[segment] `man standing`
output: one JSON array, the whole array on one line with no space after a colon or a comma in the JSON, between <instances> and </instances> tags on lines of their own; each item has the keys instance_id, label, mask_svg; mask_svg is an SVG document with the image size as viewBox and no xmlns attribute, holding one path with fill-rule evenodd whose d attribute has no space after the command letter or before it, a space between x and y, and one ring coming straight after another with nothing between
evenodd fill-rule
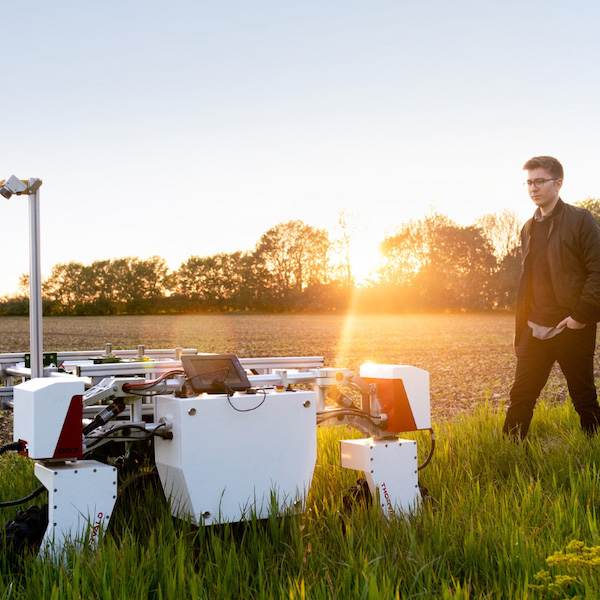
<instances>
[{"instance_id":1,"label":"man standing","mask_svg":"<svg viewBox=\"0 0 600 600\"><path fill-rule=\"evenodd\" d=\"M597 322L600 318L600 227L590 212L563 202L559 195L563 180L563 168L559 161L550 156L540 156L529 159L523 168L527 175L526 185L530 196L537 208L532 219L525 224L521 233L522 270L517 301L515 345L517 360L515 380L510 393L510 403L503 429L504 433L524 438L528 431L536 401L547 380L554 362L558 362L565 377L572 402L580 418L582 429L589 434L594 433L600 423L600 409L595 388L593 364Z\"/></svg>"}]
</instances>

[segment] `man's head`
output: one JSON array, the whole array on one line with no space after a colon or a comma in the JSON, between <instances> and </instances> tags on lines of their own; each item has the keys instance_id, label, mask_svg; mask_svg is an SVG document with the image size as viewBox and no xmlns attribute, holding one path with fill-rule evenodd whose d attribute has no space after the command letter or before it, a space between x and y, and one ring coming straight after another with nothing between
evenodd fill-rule
<instances>
[{"instance_id":1,"label":"man's head","mask_svg":"<svg viewBox=\"0 0 600 600\"><path fill-rule=\"evenodd\" d=\"M555 158L548 156L538 156L527 161L523 167L527 178L526 184L528 192L533 201L540 209L543 215L553 210L558 200L563 181L564 173L561 163Z\"/></svg>"}]
</instances>

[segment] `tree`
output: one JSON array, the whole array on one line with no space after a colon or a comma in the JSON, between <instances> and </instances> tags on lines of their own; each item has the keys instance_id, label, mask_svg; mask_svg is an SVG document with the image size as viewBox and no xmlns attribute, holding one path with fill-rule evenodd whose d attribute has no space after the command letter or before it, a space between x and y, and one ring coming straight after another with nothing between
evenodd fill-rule
<instances>
[{"instance_id":1,"label":"tree","mask_svg":"<svg viewBox=\"0 0 600 600\"><path fill-rule=\"evenodd\" d=\"M150 309L150 304L164 296L169 275L165 260L156 255L146 260L133 257L96 261L90 265L74 262L57 264L52 269L50 277L43 284L44 297L53 302L52 310L60 314L109 314L117 312L138 312Z\"/></svg>"},{"instance_id":2,"label":"tree","mask_svg":"<svg viewBox=\"0 0 600 600\"><path fill-rule=\"evenodd\" d=\"M350 257L350 249L352 245L352 238L356 231L356 220L357 216L355 212L351 212L343 210L338 213L338 226L339 234L333 245L341 256L341 263L340 267L342 283L347 286L351 286L354 282Z\"/></svg>"},{"instance_id":3,"label":"tree","mask_svg":"<svg viewBox=\"0 0 600 600\"><path fill-rule=\"evenodd\" d=\"M244 282L244 262L242 258L242 251L229 254L223 253L205 257L193 256L182 264L176 275L177 283L176 288L178 292L204 304L209 308L220 310L236 308Z\"/></svg>"},{"instance_id":4,"label":"tree","mask_svg":"<svg viewBox=\"0 0 600 600\"><path fill-rule=\"evenodd\" d=\"M276 225L262 235L253 253L254 259L269 277L267 288L274 299L278 299L278 308L285 308L298 299L305 287L328 282L330 273L330 257L331 243L326 231L305 224L299 220Z\"/></svg>"},{"instance_id":5,"label":"tree","mask_svg":"<svg viewBox=\"0 0 600 600\"><path fill-rule=\"evenodd\" d=\"M579 207L584 208L590 211L596 220L600 223L600 199L593 198L589 196L586 200L575 202L574 204Z\"/></svg>"},{"instance_id":6,"label":"tree","mask_svg":"<svg viewBox=\"0 0 600 600\"><path fill-rule=\"evenodd\" d=\"M483 235L481 229L475 226L459 227L446 216L434 213L418 221L413 221L403 226L397 234L387 237L382 244L382 252L386 260L382 273L382 282L412 288L415 307L433 309L483 309L490 305L490 280L496 264L491 245Z\"/></svg>"},{"instance_id":7,"label":"tree","mask_svg":"<svg viewBox=\"0 0 600 600\"><path fill-rule=\"evenodd\" d=\"M72 261L68 263L60 263L53 266L49 278L42 283L42 290L45 297L57 304L59 313L75 314L79 306L88 300L89 287L84 284L84 279L83 274L86 267L81 263Z\"/></svg>"},{"instance_id":8,"label":"tree","mask_svg":"<svg viewBox=\"0 0 600 600\"><path fill-rule=\"evenodd\" d=\"M519 247L520 243L520 234L523 224L515 212L508 209L505 209L499 213L493 213L485 215L477 220L476 225L481 228L482 232L492 245L496 257L500 262L507 256L512 253L514 249Z\"/></svg>"}]
</instances>

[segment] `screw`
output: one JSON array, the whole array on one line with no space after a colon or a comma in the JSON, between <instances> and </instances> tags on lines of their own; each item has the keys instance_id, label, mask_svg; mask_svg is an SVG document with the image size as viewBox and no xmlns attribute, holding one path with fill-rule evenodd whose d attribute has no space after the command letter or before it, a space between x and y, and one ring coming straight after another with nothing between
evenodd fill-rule
<instances>
[{"instance_id":1,"label":"screw","mask_svg":"<svg viewBox=\"0 0 600 600\"><path fill-rule=\"evenodd\" d=\"M196 410L195 408L191 408L188 410L188 414L191 416L194 416L196 414Z\"/></svg>"},{"instance_id":2,"label":"screw","mask_svg":"<svg viewBox=\"0 0 600 600\"><path fill-rule=\"evenodd\" d=\"M306 400L303 404L304 407L307 408L311 405L311 402L308 400Z\"/></svg>"}]
</instances>

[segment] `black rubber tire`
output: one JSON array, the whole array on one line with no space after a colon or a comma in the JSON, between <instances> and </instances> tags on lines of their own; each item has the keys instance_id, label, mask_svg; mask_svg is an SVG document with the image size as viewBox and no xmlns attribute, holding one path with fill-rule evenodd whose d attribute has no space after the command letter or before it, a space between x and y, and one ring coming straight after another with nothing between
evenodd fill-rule
<instances>
[{"instance_id":1,"label":"black rubber tire","mask_svg":"<svg viewBox=\"0 0 600 600\"><path fill-rule=\"evenodd\" d=\"M38 548L48 526L48 504L40 506L32 506L25 510L17 512L13 520L5 522L4 533L2 537L2 547L17 554L20 554L29 549Z\"/></svg>"}]
</instances>

